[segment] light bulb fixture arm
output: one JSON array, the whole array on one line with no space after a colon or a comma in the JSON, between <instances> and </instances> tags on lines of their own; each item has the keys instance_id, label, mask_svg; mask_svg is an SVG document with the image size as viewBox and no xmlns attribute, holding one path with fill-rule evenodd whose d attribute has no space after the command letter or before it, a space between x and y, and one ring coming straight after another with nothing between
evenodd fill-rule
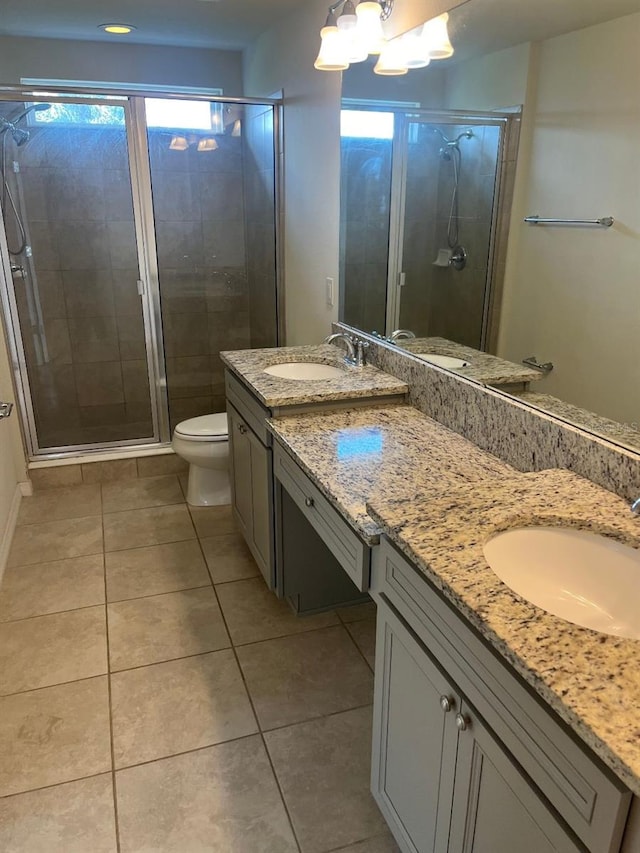
<instances>
[{"instance_id":1,"label":"light bulb fixture arm","mask_svg":"<svg viewBox=\"0 0 640 853\"><path fill-rule=\"evenodd\" d=\"M393 10L394 0L377 0L381 7L381 20L384 21L388 20ZM329 13L334 15L348 0L338 0L329 6ZM355 4L357 7L357 2Z\"/></svg>"}]
</instances>

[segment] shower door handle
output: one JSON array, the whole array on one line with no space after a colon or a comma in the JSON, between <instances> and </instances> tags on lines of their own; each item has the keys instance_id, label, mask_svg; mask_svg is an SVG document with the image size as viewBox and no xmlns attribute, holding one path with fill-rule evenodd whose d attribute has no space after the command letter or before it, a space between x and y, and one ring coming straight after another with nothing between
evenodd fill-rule
<instances>
[{"instance_id":1,"label":"shower door handle","mask_svg":"<svg viewBox=\"0 0 640 853\"><path fill-rule=\"evenodd\" d=\"M7 402L0 402L0 419L8 418L11 414L13 407L13 403Z\"/></svg>"},{"instance_id":2,"label":"shower door handle","mask_svg":"<svg viewBox=\"0 0 640 853\"><path fill-rule=\"evenodd\" d=\"M398 275L398 285L396 285L400 288L404 287L406 283L406 273L401 271Z\"/></svg>"}]
</instances>

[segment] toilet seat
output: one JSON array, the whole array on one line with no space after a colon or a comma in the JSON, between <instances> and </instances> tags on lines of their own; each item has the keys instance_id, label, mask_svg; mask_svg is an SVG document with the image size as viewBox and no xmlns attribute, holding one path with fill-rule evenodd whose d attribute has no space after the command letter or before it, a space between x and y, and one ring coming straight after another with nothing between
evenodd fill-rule
<instances>
[{"instance_id":1,"label":"toilet seat","mask_svg":"<svg viewBox=\"0 0 640 853\"><path fill-rule=\"evenodd\" d=\"M228 429L227 414L223 412L196 417L183 421L176 426L174 431L175 435L190 441L209 442L220 442L228 440Z\"/></svg>"}]
</instances>

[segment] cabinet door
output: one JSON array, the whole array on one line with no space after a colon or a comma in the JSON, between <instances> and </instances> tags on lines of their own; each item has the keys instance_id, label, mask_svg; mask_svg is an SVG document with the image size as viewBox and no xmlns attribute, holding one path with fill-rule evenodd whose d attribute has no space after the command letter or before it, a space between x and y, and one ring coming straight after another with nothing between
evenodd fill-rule
<instances>
[{"instance_id":1,"label":"cabinet door","mask_svg":"<svg viewBox=\"0 0 640 853\"><path fill-rule=\"evenodd\" d=\"M456 758L457 732L455 721L458 700L449 683L432 661L427 652L382 599L378 607L372 770L372 792L402 850L406 853L442 853L447 850Z\"/></svg>"},{"instance_id":2,"label":"cabinet door","mask_svg":"<svg viewBox=\"0 0 640 853\"><path fill-rule=\"evenodd\" d=\"M585 850L573 837L540 795L537 790L472 709L464 702L456 720L460 730L459 735L449 853L560 853L578 853Z\"/></svg>"},{"instance_id":3,"label":"cabinet door","mask_svg":"<svg viewBox=\"0 0 640 853\"><path fill-rule=\"evenodd\" d=\"M250 446L251 486L251 537L253 544L252 552L269 588L273 589L275 585L274 570L274 518L272 456L271 450L265 447L250 429L246 435Z\"/></svg>"},{"instance_id":4,"label":"cabinet door","mask_svg":"<svg viewBox=\"0 0 640 853\"><path fill-rule=\"evenodd\" d=\"M252 508L251 445L249 440L250 430L244 421L232 406L228 405L229 436L230 450L232 502L235 517L248 544L252 538Z\"/></svg>"}]
</instances>

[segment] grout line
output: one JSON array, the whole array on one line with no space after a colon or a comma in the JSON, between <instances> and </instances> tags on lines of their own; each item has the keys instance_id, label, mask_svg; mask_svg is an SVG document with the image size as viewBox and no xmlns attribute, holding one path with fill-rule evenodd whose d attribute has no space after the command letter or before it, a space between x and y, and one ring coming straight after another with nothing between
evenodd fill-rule
<instances>
[{"instance_id":1,"label":"grout line","mask_svg":"<svg viewBox=\"0 0 640 853\"><path fill-rule=\"evenodd\" d=\"M192 591L198 589L205 589L209 588L210 584L200 584L196 586L182 587L177 589L173 589L162 592L158 592L142 595L138 595L127 598L121 598L109 600L106 602L107 606L110 605L123 603L151 598L183 592Z\"/></svg>"},{"instance_id":2,"label":"grout line","mask_svg":"<svg viewBox=\"0 0 640 853\"><path fill-rule=\"evenodd\" d=\"M331 625L327 625L316 627L303 631L297 631L293 633L275 636L243 643L231 643L238 648L244 648L278 640L284 640L292 638L301 637L309 634L338 629L345 629L344 625L338 623Z\"/></svg>"},{"instance_id":3,"label":"grout line","mask_svg":"<svg viewBox=\"0 0 640 853\"><path fill-rule=\"evenodd\" d=\"M371 665L369 661L351 633L347 625L344 626L351 640L354 644L360 655L372 673L375 673L375 667ZM374 633L375 631L375 622L374 624ZM360 624L358 623L349 623L352 624ZM366 621L365 619L361 621Z\"/></svg>"},{"instance_id":4,"label":"grout line","mask_svg":"<svg viewBox=\"0 0 640 853\"><path fill-rule=\"evenodd\" d=\"M39 690L44 690L61 686L64 686L90 680L94 678L107 677L109 673L107 660L107 667L104 672L95 673L91 675L85 675L78 678L74 678L64 681L52 683L20 690L13 692L0 694L0 699L9 698L35 692ZM106 611L105 618L106 620Z\"/></svg>"},{"instance_id":5,"label":"grout line","mask_svg":"<svg viewBox=\"0 0 640 853\"><path fill-rule=\"evenodd\" d=\"M105 603L105 622L106 632L108 680L107 679L108 693L108 705L110 740L111 772L115 830L116 846L118 853L121 849L119 832L118 807L115 768L115 758L114 735L112 689L111 678L111 655L109 633L109 619L108 608ZM105 600L106 602L107 590L106 557L103 554L103 573L105 593ZM104 512L103 512L102 519L103 541L104 539Z\"/></svg>"},{"instance_id":6,"label":"grout line","mask_svg":"<svg viewBox=\"0 0 640 853\"><path fill-rule=\"evenodd\" d=\"M353 711L373 707L373 702L370 701L363 704L345 708L338 710L295 721L272 727L261 729L265 734L269 734L286 729L314 722Z\"/></svg>"},{"instance_id":7,"label":"grout line","mask_svg":"<svg viewBox=\"0 0 640 853\"><path fill-rule=\"evenodd\" d=\"M212 580L212 587L219 605L221 617L228 635L232 644L232 650L244 687L257 727L258 725L259 735L276 785L291 829L293 839L299 853L301 853L301 847L285 797L266 743L259 718L250 692L246 680L245 675L239 660L236 649L231 638L231 634L229 628L223 609L218 598L215 586ZM198 541L204 557L204 551L199 539Z\"/></svg>"},{"instance_id":8,"label":"grout line","mask_svg":"<svg viewBox=\"0 0 640 853\"><path fill-rule=\"evenodd\" d=\"M184 500L177 502L171 502L164 504L159 504L148 506L144 506L125 509L113 510L107 512L103 511L101 515L114 515L120 513L129 513L147 509L158 509L158 510L170 507L177 507L188 506Z\"/></svg>"},{"instance_id":9,"label":"grout line","mask_svg":"<svg viewBox=\"0 0 640 853\"><path fill-rule=\"evenodd\" d=\"M118 675L122 673L135 671L151 667L182 660L187 660L208 655L231 650L232 646L229 641L229 645L205 651L198 652L164 660L154 661L149 663L118 669L111 670L111 675Z\"/></svg>"},{"instance_id":10,"label":"grout line","mask_svg":"<svg viewBox=\"0 0 640 853\"><path fill-rule=\"evenodd\" d=\"M53 616L61 615L67 613L77 612L83 610L87 610L96 607L104 606L108 603L104 601L101 601L94 604L87 604L76 607L44 613L4 620L0 619L0 626L11 625L35 619L41 619Z\"/></svg>"},{"instance_id":11,"label":"grout line","mask_svg":"<svg viewBox=\"0 0 640 853\"><path fill-rule=\"evenodd\" d=\"M177 539L173 539L161 542L150 543L146 545L141 545L132 547L106 549L104 554L120 553L124 551L134 550L145 547L152 547L156 545L173 544L180 542L196 541L198 536L189 536L189 537Z\"/></svg>"},{"instance_id":12,"label":"grout line","mask_svg":"<svg viewBox=\"0 0 640 853\"><path fill-rule=\"evenodd\" d=\"M25 789L8 794L0 795L0 802L15 797L21 796L27 794L60 787L64 785L75 783L103 776L111 775L111 771L107 770L85 776L77 777L48 785Z\"/></svg>"},{"instance_id":13,"label":"grout line","mask_svg":"<svg viewBox=\"0 0 640 853\"><path fill-rule=\"evenodd\" d=\"M200 746L174 753L158 756L154 758L115 768L115 775L124 771L154 764L170 759L192 754L224 745L228 743L232 743L252 738L259 737L259 732L253 732L251 733L227 739L229 740L211 742Z\"/></svg>"}]
</instances>

